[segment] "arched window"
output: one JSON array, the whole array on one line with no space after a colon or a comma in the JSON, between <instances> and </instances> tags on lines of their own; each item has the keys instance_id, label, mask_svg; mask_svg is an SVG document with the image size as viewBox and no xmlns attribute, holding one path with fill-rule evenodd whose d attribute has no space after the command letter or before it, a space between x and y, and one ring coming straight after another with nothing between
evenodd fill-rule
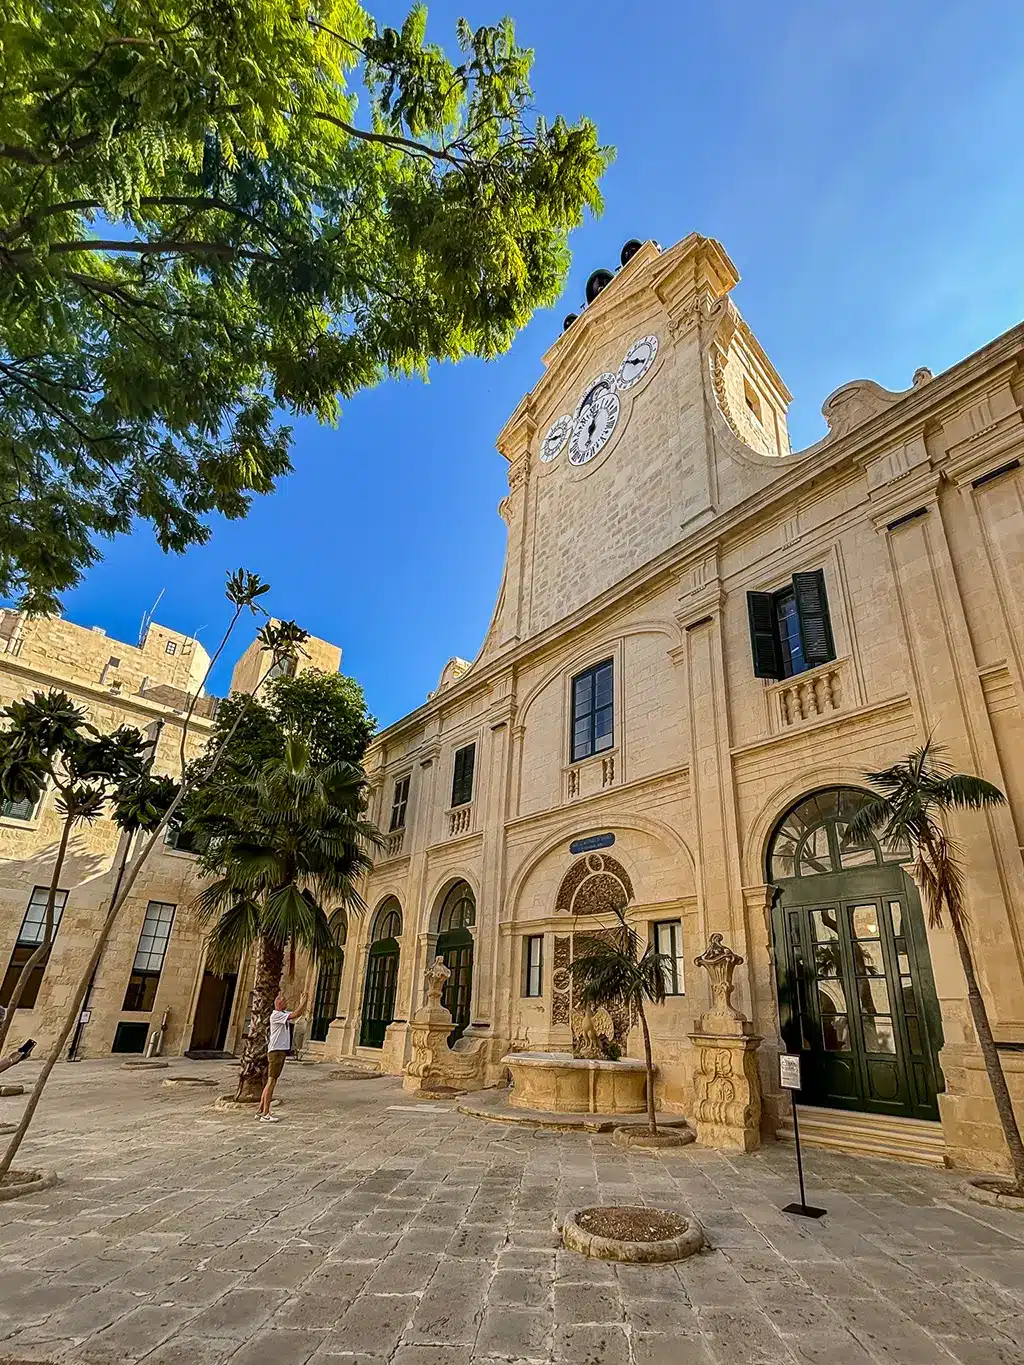
<instances>
[{"instance_id":1,"label":"arched window","mask_svg":"<svg viewBox=\"0 0 1024 1365\"><path fill-rule=\"evenodd\" d=\"M372 942L376 943L386 940L401 938L403 925L401 906L396 897L389 897L380 907L375 918L372 936Z\"/></svg>"},{"instance_id":2,"label":"arched window","mask_svg":"<svg viewBox=\"0 0 1024 1365\"><path fill-rule=\"evenodd\" d=\"M400 950L399 940L403 929L402 910L397 898L390 896L380 905L373 922L363 1002L360 1042L361 1046L382 1047L387 1029L394 1017Z\"/></svg>"},{"instance_id":3,"label":"arched window","mask_svg":"<svg viewBox=\"0 0 1024 1365\"><path fill-rule=\"evenodd\" d=\"M773 881L845 871L857 868L905 862L911 855L908 846L883 847L872 834L857 842L848 833L849 822L863 806L874 799L870 793L853 788L833 788L817 792L801 800L781 821L771 841L768 857L768 876Z\"/></svg>"},{"instance_id":4,"label":"arched window","mask_svg":"<svg viewBox=\"0 0 1024 1365\"><path fill-rule=\"evenodd\" d=\"M330 1025L337 1016L338 999L344 959L343 949L347 939L347 917L343 909L338 909L331 916L329 922L331 933L338 950L334 958L324 961L318 974L311 1025L311 1041L326 1041Z\"/></svg>"},{"instance_id":5,"label":"arched window","mask_svg":"<svg viewBox=\"0 0 1024 1365\"><path fill-rule=\"evenodd\" d=\"M438 926L438 934L445 934L456 930L472 928L475 923L475 899L472 890L465 881L456 882L446 894L439 913Z\"/></svg>"},{"instance_id":6,"label":"arched window","mask_svg":"<svg viewBox=\"0 0 1024 1365\"><path fill-rule=\"evenodd\" d=\"M475 923L476 911L474 892L465 881L458 881L446 892L438 914L438 932L436 951L444 960L451 974L444 986L441 1002L452 1014L453 1028L448 1040L450 1046L460 1037L470 1021L474 943L471 930Z\"/></svg>"}]
</instances>

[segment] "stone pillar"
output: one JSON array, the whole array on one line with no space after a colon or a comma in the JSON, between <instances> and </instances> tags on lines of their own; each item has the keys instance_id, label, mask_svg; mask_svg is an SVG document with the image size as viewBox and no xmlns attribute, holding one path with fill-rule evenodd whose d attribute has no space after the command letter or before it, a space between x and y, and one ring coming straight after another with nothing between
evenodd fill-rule
<instances>
[{"instance_id":1,"label":"stone pillar","mask_svg":"<svg viewBox=\"0 0 1024 1365\"><path fill-rule=\"evenodd\" d=\"M697 1020L695 1031L689 1036L699 1060L694 1077L694 1117L698 1144L722 1150L753 1151L760 1143L761 1095L756 1052L761 1040L746 1017L732 1005L733 975L744 959L723 944L722 934L712 934L705 952L693 960L707 971L711 980L712 1008Z\"/></svg>"}]
</instances>

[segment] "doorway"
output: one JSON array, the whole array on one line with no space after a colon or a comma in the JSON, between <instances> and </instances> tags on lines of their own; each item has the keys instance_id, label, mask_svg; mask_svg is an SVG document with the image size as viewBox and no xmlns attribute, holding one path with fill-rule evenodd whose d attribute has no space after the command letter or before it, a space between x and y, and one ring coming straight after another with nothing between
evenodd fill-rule
<instances>
[{"instance_id":1,"label":"doorway","mask_svg":"<svg viewBox=\"0 0 1024 1365\"><path fill-rule=\"evenodd\" d=\"M397 898L391 897L382 904L374 920L366 974L360 1034L360 1046L382 1049L387 1028L394 1019L400 951L399 941L402 931L402 912Z\"/></svg>"},{"instance_id":2,"label":"doorway","mask_svg":"<svg viewBox=\"0 0 1024 1365\"><path fill-rule=\"evenodd\" d=\"M193 1027L189 1051L223 1051L227 1036L237 981L237 973L216 973L205 969L194 1015Z\"/></svg>"},{"instance_id":3,"label":"doorway","mask_svg":"<svg viewBox=\"0 0 1024 1365\"><path fill-rule=\"evenodd\" d=\"M802 1055L802 1099L807 1104L938 1121L937 1094L943 1085L936 1055L941 1044L941 1023L919 897L900 865L910 858L910 849L883 850L873 837L855 844L846 833L848 822L870 795L852 788L834 788L806 797L781 820L769 847L768 876L778 889L772 923L781 1030L786 1048Z\"/></svg>"}]
</instances>

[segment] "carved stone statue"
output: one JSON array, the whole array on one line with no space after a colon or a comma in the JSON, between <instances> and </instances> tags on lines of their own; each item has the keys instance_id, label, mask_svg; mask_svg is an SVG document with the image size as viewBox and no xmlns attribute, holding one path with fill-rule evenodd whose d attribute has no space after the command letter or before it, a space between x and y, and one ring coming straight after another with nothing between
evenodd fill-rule
<instances>
[{"instance_id":1,"label":"carved stone statue","mask_svg":"<svg viewBox=\"0 0 1024 1365\"><path fill-rule=\"evenodd\" d=\"M451 1013L441 1002L442 993L451 973L441 956L437 956L424 974L426 1001L414 1014L411 1021L411 1057L404 1069L403 1088L408 1091L425 1093L478 1089L485 1085L487 1043L485 1038L464 1036L452 1049L447 1042L453 1023Z\"/></svg>"},{"instance_id":2,"label":"carved stone statue","mask_svg":"<svg viewBox=\"0 0 1024 1365\"><path fill-rule=\"evenodd\" d=\"M583 1059L600 1059L603 1054L601 1039L591 1007L587 1005L580 1012L578 1018L578 1037L574 1037L573 1054L577 1057Z\"/></svg>"}]
</instances>

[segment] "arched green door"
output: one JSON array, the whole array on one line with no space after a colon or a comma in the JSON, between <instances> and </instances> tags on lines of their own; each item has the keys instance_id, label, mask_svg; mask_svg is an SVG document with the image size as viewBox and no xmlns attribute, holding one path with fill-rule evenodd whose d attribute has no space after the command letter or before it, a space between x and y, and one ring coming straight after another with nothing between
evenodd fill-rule
<instances>
[{"instance_id":1,"label":"arched green door","mask_svg":"<svg viewBox=\"0 0 1024 1365\"><path fill-rule=\"evenodd\" d=\"M337 1006L344 959L343 947L347 937L347 920L343 910L338 910L330 917L330 925L337 949L337 956L321 966L318 974L310 1032L310 1041L325 1041L331 1024L337 1016Z\"/></svg>"},{"instance_id":2,"label":"arched green door","mask_svg":"<svg viewBox=\"0 0 1024 1365\"><path fill-rule=\"evenodd\" d=\"M386 1031L394 1016L400 953L399 939L402 932L402 917L400 905L395 898L389 898L381 907L374 920L373 939L369 952L363 1002L360 1037L360 1046L379 1048L383 1046Z\"/></svg>"},{"instance_id":3,"label":"arched green door","mask_svg":"<svg viewBox=\"0 0 1024 1365\"><path fill-rule=\"evenodd\" d=\"M438 936L435 953L442 957L451 974L444 987L441 1002L452 1014L453 1028L447 1039L450 1046L461 1036L471 1019L472 980L474 943L472 929L475 923L475 897L467 882L461 881L451 887L445 896L438 918Z\"/></svg>"},{"instance_id":4,"label":"arched green door","mask_svg":"<svg viewBox=\"0 0 1024 1365\"><path fill-rule=\"evenodd\" d=\"M801 1052L804 1103L931 1120L939 1118L936 1095L942 1084L936 1056L941 1042L941 1024L918 894L899 866L909 858L909 850L883 850L873 838L856 845L846 834L847 823L869 795L852 788L834 788L805 797L779 824L769 847L768 876L778 889L772 923L782 1036L789 1052Z\"/></svg>"}]
</instances>

